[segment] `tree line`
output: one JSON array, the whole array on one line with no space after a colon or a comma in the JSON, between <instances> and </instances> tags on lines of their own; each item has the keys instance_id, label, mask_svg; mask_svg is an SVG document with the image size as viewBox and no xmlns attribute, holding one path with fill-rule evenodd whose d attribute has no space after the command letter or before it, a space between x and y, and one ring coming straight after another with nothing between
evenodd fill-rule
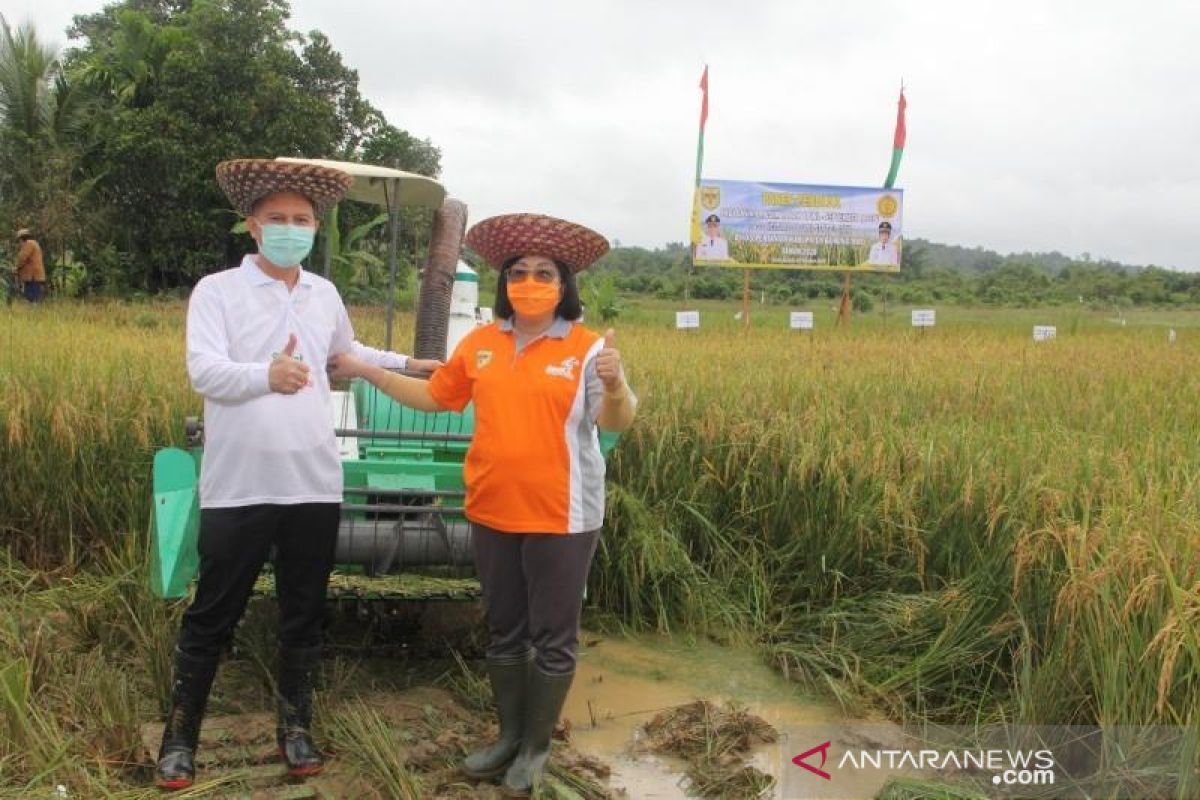
<instances>
[{"instance_id":1,"label":"tree line","mask_svg":"<svg viewBox=\"0 0 1200 800\"><path fill-rule=\"evenodd\" d=\"M985 249L944 245L915 238L905 241L900 274L861 274L853 276L853 298L856 310L868 310L880 303L978 305L1023 307L1049 305L1078 304L1107 309L1133 306L1200 307L1200 273L1181 272L1154 266L1129 266L1109 260L1094 261L1085 254L1076 259L1059 253L1002 255ZM620 292L670 299L732 299L741 297L743 278L741 269L692 268L687 245L672 242L660 248L616 247L595 267L593 281L609 281ZM842 292L842 273L792 270L753 270L750 279L755 298L782 304L802 305L825 299L836 303Z\"/></svg>"},{"instance_id":2,"label":"tree line","mask_svg":"<svg viewBox=\"0 0 1200 800\"><path fill-rule=\"evenodd\" d=\"M65 51L50 45L28 24L13 27L0 14L0 231L30 227L46 252L52 288L62 294L183 292L204 274L234 263L252 245L248 237L234 232L237 218L213 179L214 164L231 157L316 156L386 165L434 177L440 172L439 148L394 125L360 92L358 76L320 30L303 34L290 29L287 0L125 0L73 19ZM1084 303L1100 307L1136 305L1200 306L1200 275L1053 253L1009 255L909 238L903 249L901 274L856 276L854 304L863 311L879 302L1014 305ZM672 298L726 299L741 296L740 270L692 269L685 244L671 243L656 249L616 246L596 271L593 290L611 298L611 291ZM379 210L346 203L338 211L334 279L350 301L380 300L386 287L380 230ZM752 273L755 294L773 302L799 304L841 296L839 273L763 270ZM426 214L405 213L400 251L406 278L429 229Z\"/></svg>"},{"instance_id":3,"label":"tree line","mask_svg":"<svg viewBox=\"0 0 1200 800\"><path fill-rule=\"evenodd\" d=\"M188 288L202 275L235 262L251 244L248 237L232 232L238 219L215 183L214 165L227 158L293 156L369 162L436 177L440 170L440 152L428 139L418 139L392 123L360 93L358 77L320 30L302 34L288 28L290 8L285 0L124 0L75 19L68 32L71 47L58 51L29 24L13 27L0 16L0 226L32 228L47 254L51 285L64 294L162 292ZM355 259L357 288L384 285L378 259ZM347 203L338 222L348 232L367 224L379 211ZM405 220L401 253L410 253L426 233L422 215Z\"/></svg>"}]
</instances>

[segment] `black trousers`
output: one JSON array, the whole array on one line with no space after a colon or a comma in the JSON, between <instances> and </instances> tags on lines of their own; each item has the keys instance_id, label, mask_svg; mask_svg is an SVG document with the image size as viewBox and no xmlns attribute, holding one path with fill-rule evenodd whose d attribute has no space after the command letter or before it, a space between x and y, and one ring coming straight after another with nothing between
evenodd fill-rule
<instances>
[{"instance_id":1,"label":"black trousers","mask_svg":"<svg viewBox=\"0 0 1200 800\"><path fill-rule=\"evenodd\" d=\"M245 610L255 582L274 544L276 592L280 611L279 640L282 648L302 648L320 645L327 584L333 564L339 519L339 503L309 503L293 505L264 505L202 509L198 542L200 562L196 594L182 620L179 647L185 654L198 658L217 658L231 641L236 625Z\"/></svg>"},{"instance_id":2,"label":"black trousers","mask_svg":"<svg viewBox=\"0 0 1200 800\"><path fill-rule=\"evenodd\" d=\"M490 640L486 655L490 658L516 658L535 650L535 663L546 673L560 674L574 672L584 589L599 537L599 530L567 535L505 533L472 522L472 542L477 572L482 588L484 609Z\"/></svg>"}]
</instances>

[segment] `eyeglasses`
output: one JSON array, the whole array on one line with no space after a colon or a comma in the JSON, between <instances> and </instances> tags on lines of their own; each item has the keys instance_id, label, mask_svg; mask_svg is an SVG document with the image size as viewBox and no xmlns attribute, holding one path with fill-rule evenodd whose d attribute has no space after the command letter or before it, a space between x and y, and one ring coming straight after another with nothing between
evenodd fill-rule
<instances>
[{"instance_id":1,"label":"eyeglasses","mask_svg":"<svg viewBox=\"0 0 1200 800\"><path fill-rule=\"evenodd\" d=\"M521 282L532 276L535 282L546 284L554 283L559 277L557 270L547 267L532 269L528 269L521 267L512 267L507 272L507 279L508 283L516 283Z\"/></svg>"}]
</instances>

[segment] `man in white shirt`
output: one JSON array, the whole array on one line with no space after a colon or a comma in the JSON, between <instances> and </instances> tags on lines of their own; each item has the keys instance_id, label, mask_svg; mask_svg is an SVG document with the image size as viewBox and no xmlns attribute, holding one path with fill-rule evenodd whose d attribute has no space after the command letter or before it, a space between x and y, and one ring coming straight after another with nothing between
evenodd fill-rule
<instances>
[{"instance_id":1,"label":"man in white shirt","mask_svg":"<svg viewBox=\"0 0 1200 800\"><path fill-rule=\"evenodd\" d=\"M869 252L867 263L871 265L886 266L899 266L899 253L895 244L891 242L892 224L886 220L881 222L878 227L879 242L872 245Z\"/></svg>"},{"instance_id":2,"label":"man in white shirt","mask_svg":"<svg viewBox=\"0 0 1200 800\"><path fill-rule=\"evenodd\" d=\"M398 356L358 345L341 299L332 283L299 267L311 249L319 217L343 196L353 179L339 170L267 160L235 160L217 165L218 182L245 219L259 252L245 256L239 266L203 277L190 296L187 320L187 368L194 389L204 397L205 446L200 479L199 577L194 598L184 615L176 650L172 702L157 765L156 784L167 789L184 788L194 781L194 755L207 698L220 655L228 645L271 548L275 548L274 575L280 610L277 741L292 776L313 775L324 766L309 733L313 679L320 660L320 635L328 579L333 563L343 486L342 471L331 421L331 395L325 365L332 356L350 351L381 364Z\"/></svg>"},{"instance_id":3,"label":"man in white shirt","mask_svg":"<svg viewBox=\"0 0 1200 800\"><path fill-rule=\"evenodd\" d=\"M352 342L350 354L356 358L374 366L381 367L385 369L427 374L444 365L443 361L436 359L418 359L401 353L385 350L378 350L356 341Z\"/></svg>"},{"instance_id":4,"label":"man in white shirt","mask_svg":"<svg viewBox=\"0 0 1200 800\"><path fill-rule=\"evenodd\" d=\"M730 260L727 240L721 236L720 227L720 218L714 214L710 214L705 220L705 229L703 237L696 247L694 260L723 261Z\"/></svg>"}]
</instances>

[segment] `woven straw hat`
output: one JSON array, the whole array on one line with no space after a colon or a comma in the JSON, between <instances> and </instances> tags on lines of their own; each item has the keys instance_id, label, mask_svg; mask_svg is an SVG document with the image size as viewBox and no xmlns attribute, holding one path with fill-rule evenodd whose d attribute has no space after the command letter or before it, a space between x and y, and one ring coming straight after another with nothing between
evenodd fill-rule
<instances>
[{"instance_id":1,"label":"woven straw hat","mask_svg":"<svg viewBox=\"0 0 1200 800\"><path fill-rule=\"evenodd\" d=\"M311 200L319 217L341 200L353 182L353 177L340 170L309 164L277 161L268 159L239 159L222 162L216 166L217 181L235 208L245 216L250 216L256 203L262 198L275 193L291 191L301 194Z\"/></svg>"},{"instance_id":2,"label":"woven straw hat","mask_svg":"<svg viewBox=\"0 0 1200 800\"><path fill-rule=\"evenodd\" d=\"M467 233L466 244L497 270L507 261L520 256L539 255L564 263L575 273L585 269L608 252L609 246L604 237L585 226L544 215L528 213L519 213L492 217L475 224Z\"/></svg>"}]
</instances>

